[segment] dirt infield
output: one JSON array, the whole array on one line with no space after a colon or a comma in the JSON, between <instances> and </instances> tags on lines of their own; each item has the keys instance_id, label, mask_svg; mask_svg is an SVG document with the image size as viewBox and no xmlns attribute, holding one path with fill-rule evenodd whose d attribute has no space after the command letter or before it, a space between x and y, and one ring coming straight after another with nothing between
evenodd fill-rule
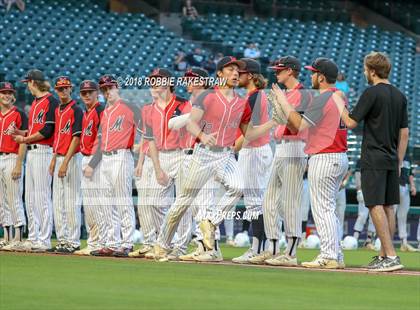
<instances>
[{"instance_id":1,"label":"dirt infield","mask_svg":"<svg viewBox=\"0 0 420 310\"><path fill-rule=\"evenodd\" d=\"M420 276L420 271L408 270L404 270L392 272L379 272L369 271L363 268L347 267L344 269L328 269L308 268L297 266L299 267L291 267L273 266L265 265L243 264L236 264L227 260L220 262L197 262L175 261L167 262L165 263L186 264L196 264L232 266L239 268L263 268L285 270L303 270L311 272L335 272L360 274L371 275L399 276ZM152 261L144 258L128 258L106 257L81 256L69 255L64 255L49 253L37 253L15 252L0 252L0 257L7 254L8 255L26 256L30 255L47 256L59 256L78 257L86 259L95 259L120 260L136 260L140 262L143 261Z\"/></svg>"}]
</instances>

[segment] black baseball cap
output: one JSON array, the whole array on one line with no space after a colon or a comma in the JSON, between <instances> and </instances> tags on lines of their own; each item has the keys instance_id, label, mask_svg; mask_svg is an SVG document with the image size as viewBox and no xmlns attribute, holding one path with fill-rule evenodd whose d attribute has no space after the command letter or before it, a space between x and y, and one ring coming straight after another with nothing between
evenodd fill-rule
<instances>
[{"instance_id":1,"label":"black baseball cap","mask_svg":"<svg viewBox=\"0 0 420 310\"><path fill-rule=\"evenodd\" d=\"M28 71L23 80L21 80L22 83L26 83L30 80L42 81L46 81L46 79L42 71L41 71L37 69L33 69Z\"/></svg>"},{"instance_id":2,"label":"black baseball cap","mask_svg":"<svg viewBox=\"0 0 420 310\"><path fill-rule=\"evenodd\" d=\"M313 72L318 72L324 75L329 79L335 81L337 77L339 71L337 65L331 60L330 59L321 57L314 60L311 65L307 66L305 66L305 69L307 69Z\"/></svg>"},{"instance_id":3,"label":"black baseball cap","mask_svg":"<svg viewBox=\"0 0 420 310\"><path fill-rule=\"evenodd\" d=\"M271 66L268 68L278 71L290 68L291 69L296 71L300 71L301 69L301 64L299 60L296 57L292 56L284 56L275 61L273 66Z\"/></svg>"},{"instance_id":4,"label":"black baseball cap","mask_svg":"<svg viewBox=\"0 0 420 310\"><path fill-rule=\"evenodd\" d=\"M197 67L193 67L185 72L184 77L209 77L209 75L208 71L202 68Z\"/></svg>"},{"instance_id":5,"label":"black baseball cap","mask_svg":"<svg viewBox=\"0 0 420 310\"><path fill-rule=\"evenodd\" d=\"M236 64L239 68L240 70L244 68L245 67L245 63L243 61L239 60L232 56L225 56L218 61L216 65L216 70L219 71L223 69L225 67L232 64Z\"/></svg>"},{"instance_id":6,"label":"black baseball cap","mask_svg":"<svg viewBox=\"0 0 420 310\"><path fill-rule=\"evenodd\" d=\"M15 91L13 84L9 82L1 82L0 85L0 92L4 92L7 91L16 93L16 89Z\"/></svg>"},{"instance_id":7,"label":"black baseball cap","mask_svg":"<svg viewBox=\"0 0 420 310\"><path fill-rule=\"evenodd\" d=\"M149 77L172 77L173 75L173 74L169 69L165 68L157 68L153 70Z\"/></svg>"},{"instance_id":8,"label":"black baseball cap","mask_svg":"<svg viewBox=\"0 0 420 310\"><path fill-rule=\"evenodd\" d=\"M61 76L56 79L54 88L56 89L58 88L67 87L71 87L73 86L69 77L67 76Z\"/></svg>"},{"instance_id":9,"label":"black baseball cap","mask_svg":"<svg viewBox=\"0 0 420 310\"><path fill-rule=\"evenodd\" d=\"M102 88L108 86L118 86L118 83L114 76L110 75L103 75L99 80L99 88Z\"/></svg>"},{"instance_id":10,"label":"black baseball cap","mask_svg":"<svg viewBox=\"0 0 420 310\"><path fill-rule=\"evenodd\" d=\"M80 85L80 91L96 91L98 90L98 86L94 81L90 80L84 80Z\"/></svg>"},{"instance_id":11,"label":"black baseball cap","mask_svg":"<svg viewBox=\"0 0 420 310\"><path fill-rule=\"evenodd\" d=\"M243 58L239 60L242 61L245 65L243 69L242 67L239 71L242 73L246 73L245 72L249 73L260 74L261 72L261 67L260 63L256 60L251 58Z\"/></svg>"}]
</instances>

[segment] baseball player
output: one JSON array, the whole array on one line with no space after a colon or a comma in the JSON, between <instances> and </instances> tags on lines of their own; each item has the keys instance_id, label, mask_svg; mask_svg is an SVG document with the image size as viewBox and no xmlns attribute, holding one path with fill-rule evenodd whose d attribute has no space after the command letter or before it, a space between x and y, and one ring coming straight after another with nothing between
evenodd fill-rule
<instances>
[{"instance_id":1,"label":"baseball player","mask_svg":"<svg viewBox=\"0 0 420 310\"><path fill-rule=\"evenodd\" d=\"M93 156L102 155L101 164L99 173L101 182L100 187L101 192L100 201L101 212L105 226L105 230L106 238L105 243L101 249L93 251L90 254L94 256L104 256L127 257L133 248L133 237L135 230L135 215L132 197L132 179L134 171L134 162L131 150L133 146L136 129L138 123L139 115L138 109L130 106L121 99L117 82L115 78L109 75L105 75L100 78L99 83L99 87L106 99L107 103L100 121L100 126L102 135L101 146L101 153L98 152Z\"/></svg>"},{"instance_id":2,"label":"baseball player","mask_svg":"<svg viewBox=\"0 0 420 310\"><path fill-rule=\"evenodd\" d=\"M343 238L344 230L345 212L347 204L346 195L346 187L350 178L352 174L351 170L349 169L342 181L340 185L339 191L337 195L336 203L338 216L340 221L340 232L339 237L341 241Z\"/></svg>"},{"instance_id":3,"label":"baseball player","mask_svg":"<svg viewBox=\"0 0 420 310\"><path fill-rule=\"evenodd\" d=\"M0 249L8 251L12 250L22 242L22 235L26 222L22 200L23 180L22 170L26 149L25 143L20 145L14 141L12 134L15 129L22 130L27 130L27 118L24 112L13 105L15 101L15 90L12 84L8 82L2 82L0 85L0 207L2 216L0 222L4 230L4 242L0 243Z\"/></svg>"},{"instance_id":4,"label":"baseball player","mask_svg":"<svg viewBox=\"0 0 420 310\"><path fill-rule=\"evenodd\" d=\"M406 155L402 163L399 181L400 185L400 204L394 206L397 218L398 230L398 234L401 241L401 245L400 250L403 252L416 252L417 250L412 246L408 243L407 239L408 235L407 228L407 216L409 211L410 205L410 195L415 196L416 194L416 190L414 178L412 171L411 161L408 155Z\"/></svg>"},{"instance_id":5,"label":"baseball player","mask_svg":"<svg viewBox=\"0 0 420 310\"><path fill-rule=\"evenodd\" d=\"M244 63L231 56L225 56L216 64L218 77L225 80L225 85L203 92L194 102L187 128L190 133L199 139L200 143L196 144L191 160L191 164L186 175L186 180L174 204L170 209L166 218L155 249L155 258L165 260L170 247L170 243L181 218L201 189L209 179L216 177L227 191L218 203L217 210L200 223L200 228L203 234L203 243L209 251L208 256L209 260L219 261L221 254L215 239L216 228L223 220L224 215L234 206L242 195L243 183L240 176L240 172L232 151L232 147L235 141L237 130L239 126L244 134L247 130L251 115L250 106L233 91L239 81L239 68L243 67ZM258 128L252 128L258 133Z\"/></svg>"},{"instance_id":6,"label":"baseball player","mask_svg":"<svg viewBox=\"0 0 420 310\"><path fill-rule=\"evenodd\" d=\"M363 195L361 188L360 158L356 164L356 168L354 174L357 193L358 209L358 216L354 225L354 232L353 236L358 240L361 233L364 229L366 222L369 218L368 224L367 237L365 242L364 247L371 250L375 249L372 243L375 233L375 228L372 221L371 217L369 215L369 211L364 202Z\"/></svg>"},{"instance_id":7,"label":"baseball player","mask_svg":"<svg viewBox=\"0 0 420 310\"><path fill-rule=\"evenodd\" d=\"M49 167L52 157L52 147L54 139L55 112L58 102L49 91L50 85L41 71L35 69L29 71L22 82L27 84L28 89L35 98L30 108L28 122L28 131L26 132L15 130L15 141L21 144L27 144L27 152L25 176L25 203L28 220L28 240L14 250L24 251L43 252L51 248L51 237L53 221L53 216L51 196L51 187L52 177L48 172Z\"/></svg>"},{"instance_id":8,"label":"baseball player","mask_svg":"<svg viewBox=\"0 0 420 310\"><path fill-rule=\"evenodd\" d=\"M303 177L302 198L301 202L302 206L302 239L299 245L298 244L298 248L305 248L306 246L306 237L307 237L306 233L307 223L309 218L310 206L310 200L309 187L307 175L307 164L305 170Z\"/></svg>"},{"instance_id":9,"label":"baseball player","mask_svg":"<svg viewBox=\"0 0 420 310\"><path fill-rule=\"evenodd\" d=\"M55 112L56 125L54 132L53 155L48 172L53 176L53 199L54 223L57 240L56 246L46 251L64 254L71 254L80 249L81 206L81 193L80 189L81 179L81 158L79 152L80 139L82 128L83 111L71 97L73 86L69 78L65 76L61 76L56 79L55 86L55 90L59 98L60 103Z\"/></svg>"},{"instance_id":10,"label":"baseball player","mask_svg":"<svg viewBox=\"0 0 420 310\"><path fill-rule=\"evenodd\" d=\"M244 202L246 209L246 213L252 214L253 219L256 214L258 218L251 221L252 231L252 246L242 255L231 260L235 263L248 263L251 258L261 253L264 249L264 245L266 238L264 230L263 214L263 210L262 206L264 193L267 187L270 175L270 169L273 158L272 150L269 144L270 140L270 129L277 124L273 121L269 120L267 98L264 92L267 82L261 74L261 67L258 61L248 58L241 58L246 67L240 69L239 82L239 87L245 87L247 91L246 100L252 111L251 121L254 127L261 126L265 126L266 132L259 138L249 141L249 132L246 133L238 157L238 164L241 170L244 183Z\"/></svg>"},{"instance_id":11,"label":"baseball player","mask_svg":"<svg viewBox=\"0 0 420 310\"><path fill-rule=\"evenodd\" d=\"M307 157L304 152L305 142L304 132L294 132L282 124L276 128L274 135L276 142L276 154L267 190L265 194L263 206L265 232L269 243L267 250L250 259L250 263L263 264L293 266L297 265L296 251L302 235L302 225L301 196L303 184L303 176L307 162ZM309 93L303 90L303 86L298 80L301 65L298 59L292 56L286 56L279 59L271 69L275 70L277 82L285 86L287 99L298 111L304 111L311 100ZM281 230L281 217L284 221L287 243L287 247L284 254L279 253L279 242Z\"/></svg>"},{"instance_id":12,"label":"baseball player","mask_svg":"<svg viewBox=\"0 0 420 310\"><path fill-rule=\"evenodd\" d=\"M301 265L308 268L322 268L331 269L344 268L344 258L339 240L340 225L336 209L336 200L339 187L347 171L348 165L347 152L347 130L340 120L340 112L335 101L337 96L341 99L342 94L334 87L338 72L337 66L332 60L325 58L317 58L311 65L304 67L312 72L312 88L319 89L320 94L316 96L303 114L296 112L293 106L289 104L286 97L277 85L273 85L273 90L276 99L275 104L280 105L287 118L289 129L302 131L308 128L307 141L304 152L309 155L308 177L310 189L310 197L313 216L320 239L320 255L311 262L305 262Z\"/></svg>"},{"instance_id":13,"label":"baseball player","mask_svg":"<svg viewBox=\"0 0 420 310\"><path fill-rule=\"evenodd\" d=\"M399 203L399 170L402 165L407 147L409 131L408 126L407 98L397 88L390 84L388 77L391 70L391 62L385 54L378 52L371 52L364 58L364 74L369 84L373 85L364 91L353 111L349 114L340 101L336 102L342 111L341 118L347 127L354 128L364 119L361 159L361 183L365 203L368 208L381 243L380 253L365 268L380 272L387 272L399 270L404 267L396 253L392 240L395 232L395 216L392 205Z\"/></svg>"},{"instance_id":14,"label":"baseball player","mask_svg":"<svg viewBox=\"0 0 420 310\"><path fill-rule=\"evenodd\" d=\"M81 187L84 215L88 233L87 247L73 253L77 255L90 255L90 253L103 247L106 239L103 221L103 215L101 211L99 198L100 192L99 185L101 184L100 175L100 163L93 160L95 154L100 147L100 140L99 127L104 107L98 101L98 87L96 83L89 80L85 80L80 85L80 97L85 105L86 109L83 115L82 126L82 131L80 139L80 151L83 156L82 161L82 174Z\"/></svg>"}]
</instances>

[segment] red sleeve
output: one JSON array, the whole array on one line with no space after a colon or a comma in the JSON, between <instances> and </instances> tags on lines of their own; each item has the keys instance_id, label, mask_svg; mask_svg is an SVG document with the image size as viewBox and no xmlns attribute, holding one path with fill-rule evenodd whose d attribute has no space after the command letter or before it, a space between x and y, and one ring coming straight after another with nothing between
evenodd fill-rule
<instances>
[{"instance_id":1,"label":"red sleeve","mask_svg":"<svg viewBox=\"0 0 420 310\"><path fill-rule=\"evenodd\" d=\"M252 114L252 111L249 104L247 102L245 105L244 113L243 111L241 122L242 123L248 124L250 122Z\"/></svg>"}]
</instances>

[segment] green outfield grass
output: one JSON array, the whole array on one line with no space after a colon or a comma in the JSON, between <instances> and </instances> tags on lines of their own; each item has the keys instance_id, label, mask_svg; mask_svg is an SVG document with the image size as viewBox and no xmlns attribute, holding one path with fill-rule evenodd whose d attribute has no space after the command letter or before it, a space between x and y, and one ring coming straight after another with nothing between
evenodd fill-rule
<instances>
[{"instance_id":1,"label":"green outfield grass","mask_svg":"<svg viewBox=\"0 0 420 310\"><path fill-rule=\"evenodd\" d=\"M0 256L0 309L208 309L395 309L420 309L420 276L396 276L388 275L321 272L288 269L254 268L238 266L221 266L202 264L158 263L133 259L115 259L84 257L49 255L11 254L2 252ZM360 250L346 252L346 264L354 266L367 263L374 252ZM403 262L409 269L420 270L420 253L400 253ZM242 253L244 249L222 247L225 260ZM313 250L299 250L301 260L311 259L318 253Z\"/></svg>"}]
</instances>

